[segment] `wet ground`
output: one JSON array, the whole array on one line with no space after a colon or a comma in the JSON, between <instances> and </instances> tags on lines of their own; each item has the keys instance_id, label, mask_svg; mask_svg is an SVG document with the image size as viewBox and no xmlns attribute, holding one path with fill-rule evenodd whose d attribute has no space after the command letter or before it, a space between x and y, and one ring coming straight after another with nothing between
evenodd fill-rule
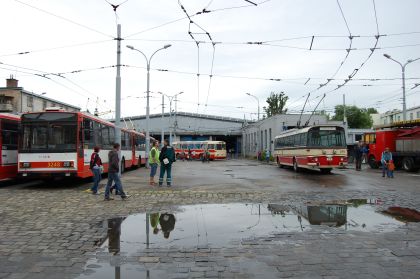
<instances>
[{"instance_id":1,"label":"wet ground","mask_svg":"<svg viewBox=\"0 0 420 279\"><path fill-rule=\"evenodd\" d=\"M356 172L351 169L335 170L330 176L308 171L299 173L252 161L234 160L203 164L199 162L177 162L174 167L174 186L158 188L147 186L148 170L142 169L127 172L123 177L124 187L133 196L127 201L120 201L118 197L112 202L104 202L102 196L94 196L84 192L88 187L85 182L30 183L0 187L0 278L262 278L420 278L420 224L418 218L420 206L419 174L397 172L394 179L382 178L379 171L371 170Z\"/></svg>"}]
</instances>

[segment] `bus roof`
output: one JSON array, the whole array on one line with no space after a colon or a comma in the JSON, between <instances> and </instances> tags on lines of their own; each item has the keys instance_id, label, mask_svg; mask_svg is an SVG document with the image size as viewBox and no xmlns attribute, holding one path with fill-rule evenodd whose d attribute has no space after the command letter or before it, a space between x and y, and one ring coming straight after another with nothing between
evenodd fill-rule
<instances>
[{"instance_id":1,"label":"bus roof","mask_svg":"<svg viewBox=\"0 0 420 279\"><path fill-rule=\"evenodd\" d=\"M65 113L76 114L83 117L89 118L93 120L95 120L103 124L104 124L115 127L115 124L99 117L91 114L87 112L79 112L81 111L71 112L63 110L47 110L49 111L31 112L27 113L23 113L22 116L29 114L49 113ZM133 129L121 128L122 131L129 132L133 133L138 135L145 136L144 134Z\"/></svg>"},{"instance_id":2,"label":"bus roof","mask_svg":"<svg viewBox=\"0 0 420 279\"><path fill-rule=\"evenodd\" d=\"M298 128L291 129L284 132L275 137L276 138L281 138L287 136L298 134L305 133L312 129L317 128L343 128L342 126L330 125L314 125L316 126L311 126L298 129Z\"/></svg>"},{"instance_id":3,"label":"bus roof","mask_svg":"<svg viewBox=\"0 0 420 279\"><path fill-rule=\"evenodd\" d=\"M20 116L16 114L6 113L0 113L0 119L4 119L13 120L20 121Z\"/></svg>"}]
</instances>

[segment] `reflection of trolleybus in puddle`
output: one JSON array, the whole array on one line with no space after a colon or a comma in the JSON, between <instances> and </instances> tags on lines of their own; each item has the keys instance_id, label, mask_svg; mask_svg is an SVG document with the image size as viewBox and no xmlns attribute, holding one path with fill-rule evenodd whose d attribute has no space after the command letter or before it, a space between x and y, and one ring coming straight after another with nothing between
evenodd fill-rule
<instances>
[{"instance_id":1,"label":"reflection of trolleybus in puddle","mask_svg":"<svg viewBox=\"0 0 420 279\"><path fill-rule=\"evenodd\" d=\"M371 199L351 199L353 200L341 201L319 202L311 202L300 205L290 206L291 211L295 213L298 217L298 221L301 223L302 218L306 219L310 225L335 227L339 228L341 227L345 230L354 230L379 232L390 229L394 229L404 224L401 220L397 220L387 215L386 212L376 212L374 205L381 204L381 200Z\"/></svg>"}]
</instances>

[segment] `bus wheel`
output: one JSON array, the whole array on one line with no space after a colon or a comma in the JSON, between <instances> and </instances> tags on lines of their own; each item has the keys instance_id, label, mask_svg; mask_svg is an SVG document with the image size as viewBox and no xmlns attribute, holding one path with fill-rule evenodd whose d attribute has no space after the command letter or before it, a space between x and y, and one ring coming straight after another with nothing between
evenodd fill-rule
<instances>
[{"instance_id":1,"label":"bus wheel","mask_svg":"<svg viewBox=\"0 0 420 279\"><path fill-rule=\"evenodd\" d=\"M283 168L283 166L280 162L279 158L277 156L277 164L279 168Z\"/></svg>"},{"instance_id":2,"label":"bus wheel","mask_svg":"<svg viewBox=\"0 0 420 279\"><path fill-rule=\"evenodd\" d=\"M369 166L373 169L378 169L379 167L379 166L374 156L372 155L371 155L368 160L368 162Z\"/></svg>"},{"instance_id":3,"label":"bus wheel","mask_svg":"<svg viewBox=\"0 0 420 279\"><path fill-rule=\"evenodd\" d=\"M402 162L402 166L405 171L412 172L416 170L415 165L413 158L409 157L404 157Z\"/></svg>"},{"instance_id":4,"label":"bus wheel","mask_svg":"<svg viewBox=\"0 0 420 279\"><path fill-rule=\"evenodd\" d=\"M293 169L295 172L299 172L299 168L297 162L297 161L295 158L293 161Z\"/></svg>"},{"instance_id":5,"label":"bus wheel","mask_svg":"<svg viewBox=\"0 0 420 279\"><path fill-rule=\"evenodd\" d=\"M325 174L330 174L332 170L331 168L323 168L319 170L322 172L320 173Z\"/></svg>"},{"instance_id":6,"label":"bus wheel","mask_svg":"<svg viewBox=\"0 0 420 279\"><path fill-rule=\"evenodd\" d=\"M125 158L123 157L121 161L121 173L124 173L125 171Z\"/></svg>"}]
</instances>

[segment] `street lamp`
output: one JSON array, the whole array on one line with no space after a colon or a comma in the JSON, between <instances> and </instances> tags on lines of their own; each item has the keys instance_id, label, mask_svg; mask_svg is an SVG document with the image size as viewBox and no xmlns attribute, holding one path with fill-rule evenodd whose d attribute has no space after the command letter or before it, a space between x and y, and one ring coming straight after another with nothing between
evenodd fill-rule
<instances>
[{"instance_id":1,"label":"street lamp","mask_svg":"<svg viewBox=\"0 0 420 279\"><path fill-rule=\"evenodd\" d=\"M150 140L149 121L150 109L149 105L150 85L150 66L151 60L156 53L161 50L171 47L171 46L172 45L169 44L165 45L161 48L157 50L148 58L147 57L143 52L137 49L132 46L128 45L126 47L132 50L134 50L142 54L144 57L146 61L147 65L147 95L146 116L146 155L145 153L146 161L146 168L150 167L149 166L149 162L148 158L150 147Z\"/></svg>"},{"instance_id":2,"label":"street lamp","mask_svg":"<svg viewBox=\"0 0 420 279\"><path fill-rule=\"evenodd\" d=\"M253 95L249 93L245 93L248 95L256 99L258 104L258 122L260 119L260 111L259 98L254 95Z\"/></svg>"},{"instance_id":3,"label":"street lamp","mask_svg":"<svg viewBox=\"0 0 420 279\"><path fill-rule=\"evenodd\" d=\"M172 144L172 132L171 128L172 122L172 102L174 98L176 99L177 96L183 94L184 92L182 91L178 93L171 96L161 92L157 92L162 95L162 135L161 134L162 139L162 143L163 145L164 131L163 115L164 113L164 96L166 96L168 98L170 107L170 111L169 113L170 117L169 134L169 142L171 146Z\"/></svg>"},{"instance_id":4,"label":"street lamp","mask_svg":"<svg viewBox=\"0 0 420 279\"><path fill-rule=\"evenodd\" d=\"M393 61L397 63L401 66L402 70L402 80L403 98L403 120L406 121L406 103L405 84L405 68L408 64L416 61L420 59L420 58L414 59L410 59L404 64L403 64L398 61L394 59L389 55L388 54L384 54L384 57Z\"/></svg>"}]
</instances>

